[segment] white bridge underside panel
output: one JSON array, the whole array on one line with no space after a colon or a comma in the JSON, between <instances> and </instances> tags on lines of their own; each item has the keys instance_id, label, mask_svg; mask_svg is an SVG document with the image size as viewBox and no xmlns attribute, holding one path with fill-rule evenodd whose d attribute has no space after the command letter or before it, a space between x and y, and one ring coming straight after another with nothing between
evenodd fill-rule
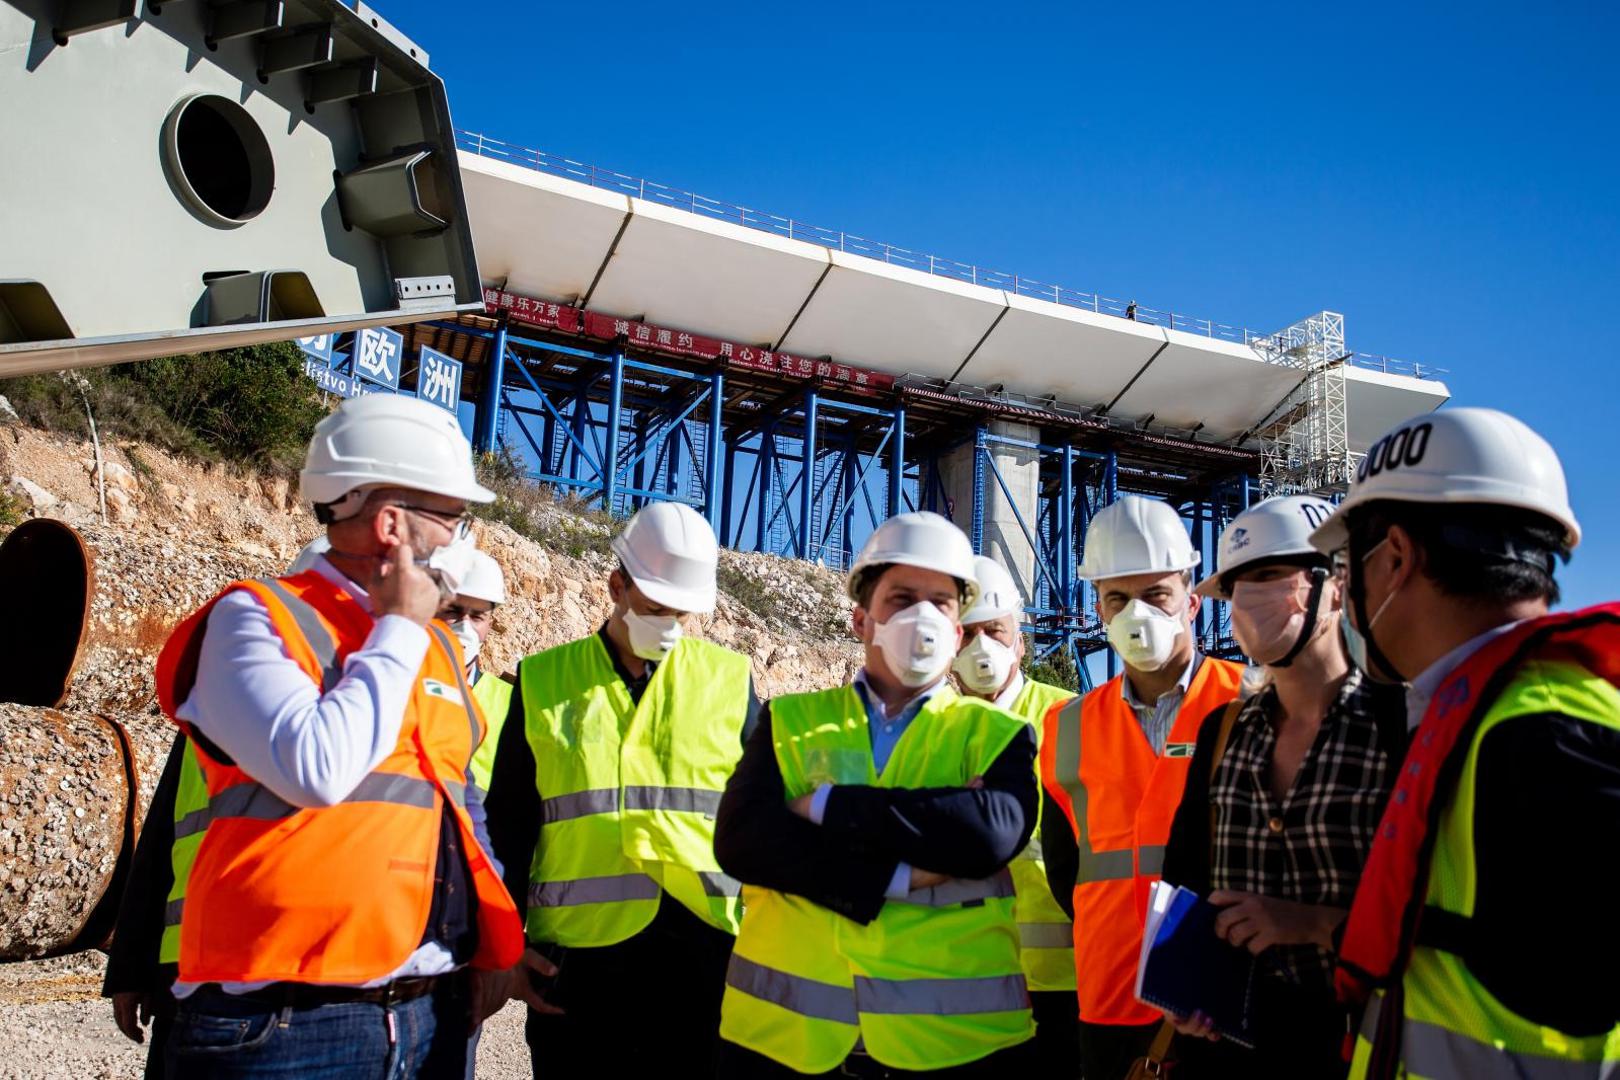
<instances>
[{"instance_id":1,"label":"white bridge underside panel","mask_svg":"<svg viewBox=\"0 0 1620 1080\"><path fill-rule=\"evenodd\" d=\"M513 165L460 155L479 269L485 284L498 283L515 293L575 304L593 282L630 210L630 199Z\"/></svg>"},{"instance_id":2,"label":"white bridge underside panel","mask_svg":"<svg viewBox=\"0 0 1620 1080\"><path fill-rule=\"evenodd\" d=\"M781 346L787 352L814 357L830 356L880 370L949 379L1006 306L1000 291L960 284L915 271L840 252L830 252L834 266Z\"/></svg>"},{"instance_id":3,"label":"white bridge underside panel","mask_svg":"<svg viewBox=\"0 0 1620 1080\"><path fill-rule=\"evenodd\" d=\"M1216 441L1233 440L1265 419L1304 376L1302 370L1272 364L1247 345L1173 331L939 277L600 189L465 152L460 158L480 269L486 284L691 332L892 373L928 376L1085 406L1111 406L1111 418L1138 421ZM1443 383L1348 367L1349 449L1361 452L1397 421L1436 408L1450 395Z\"/></svg>"},{"instance_id":4,"label":"white bridge underside panel","mask_svg":"<svg viewBox=\"0 0 1620 1080\"><path fill-rule=\"evenodd\" d=\"M1112 410L1114 416L1139 418L1153 415L1155 424L1184 430L1203 424L1197 435L1227 441L1244 433L1280 401L1305 376L1301 370L1266 363L1247 346L1201 338L1169 330L1164 349Z\"/></svg>"},{"instance_id":5,"label":"white bridge underside panel","mask_svg":"<svg viewBox=\"0 0 1620 1080\"><path fill-rule=\"evenodd\" d=\"M958 377L968 384L985 387L1000 386L1039 397L1049 395L1073 404L1105 406L1113 401L1165 340L1162 329L1013 295L1005 296L1010 308Z\"/></svg>"},{"instance_id":6,"label":"white bridge underside panel","mask_svg":"<svg viewBox=\"0 0 1620 1080\"><path fill-rule=\"evenodd\" d=\"M1362 454L1378 439L1402 421L1441 407L1449 395L1445 385L1437 381L1347 367L1346 384L1349 449Z\"/></svg>"},{"instance_id":7,"label":"white bridge underside panel","mask_svg":"<svg viewBox=\"0 0 1620 1080\"><path fill-rule=\"evenodd\" d=\"M744 344L774 348L828 265L827 248L750 230L746 246L735 242L735 227L680 210L632 198L633 215L589 302L592 309L619 316L641 316L654 324L719 336ZM719 324L727 326L726 334L715 334Z\"/></svg>"}]
</instances>

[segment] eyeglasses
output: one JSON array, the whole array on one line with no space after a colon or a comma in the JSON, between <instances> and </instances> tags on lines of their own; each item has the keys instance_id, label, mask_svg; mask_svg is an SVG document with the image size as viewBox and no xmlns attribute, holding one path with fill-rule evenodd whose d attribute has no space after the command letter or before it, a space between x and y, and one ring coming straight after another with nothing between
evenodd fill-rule
<instances>
[{"instance_id":1,"label":"eyeglasses","mask_svg":"<svg viewBox=\"0 0 1620 1080\"><path fill-rule=\"evenodd\" d=\"M1351 563L1348 544L1330 554L1330 565L1333 576L1341 583L1347 582ZM1363 563L1381 548L1390 539L1386 535L1364 553L1359 561Z\"/></svg>"},{"instance_id":2,"label":"eyeglasses","mask_svg":"<svg viewBox=\"0 0 1620 1080\"><path fill-rule=\"evenodd\" d=\"M470 511L454 513L401 502L392 502L387 504L429 517L452 531L452 542L462 541L470 534L472 518Z\"/></svg>"}]
</instances>

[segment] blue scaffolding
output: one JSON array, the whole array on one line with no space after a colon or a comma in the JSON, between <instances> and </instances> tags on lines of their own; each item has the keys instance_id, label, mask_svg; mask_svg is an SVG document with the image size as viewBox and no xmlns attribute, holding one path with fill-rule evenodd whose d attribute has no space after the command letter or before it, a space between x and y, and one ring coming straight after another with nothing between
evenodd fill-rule
<instances>
[{"instance_id":1,"label":"blue scaffolding","mask_svg":"<svg viewBox=\"0 0 1620 1080\"><path fill-rule=\"evenodd\" d=\"M1067 427L1063 417L1041 418L1038 441L993 432L994 402L946 402L939 393L911 396L903 385L880 395L844 386L741 371L545 331L520 331L494 319L465 319L415 326L410 338L461 356L478 379L472 428L476 452L514 454L532 481L621 517L652 501L682 501L704 514L725 546L847 568L872 528L899 511L928 508L951 516L983 552L987 493L999 489L1035 559L1034 585L1025 616L1038 661L1066 651L1088 685L1087 657L1108 651L1093 589L1077 576L1085 532L1095 513L1126 491L1167 498L1185 518L1208 566L1221 528L1252 498L1247 457L1210 445L1151 443L1095 422ZM1034 513L1021 510L996 455L1010 449L1035 459L1039 478ZM953 506L940 471L945 457L971 444L972 499ZM1196 627L1203 649L1223 656L1236 652L1222 605L1206 605Z\"/></svg>"}]
</instances>

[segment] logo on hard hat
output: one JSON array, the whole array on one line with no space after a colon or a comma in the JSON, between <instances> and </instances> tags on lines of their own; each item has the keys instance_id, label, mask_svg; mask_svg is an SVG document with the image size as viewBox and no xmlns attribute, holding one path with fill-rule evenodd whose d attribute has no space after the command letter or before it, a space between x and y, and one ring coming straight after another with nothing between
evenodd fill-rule
<instances>
[{"instance_id":1,"label":"logo on hard hat","mask_svg":"<svg viewBox=\"0 0 1620 1080\"><path fill-rule=\"evenodd\" d=\"M1409 428L1403 427L1385 436L1372 446L1358 468L1355 482L1360 483L1387 470L1391 471L1403 467L1414 467L1420 464L1426 453L1433 427L1432 423L1425 421Z\"/></svg>"},{"instance_id":2,"label":"logo on hard hat","mask_svg":"<svg viewBox=\"0 0 1620 1080\"><path fill-rule=\"evenodd\" d=\"M1237 551L1247 547L1250 542L1250 537L1248 531L1245 527L1238 527L1232 531L1228 543L1228 550Z\"/></svg>"}]
</instances>

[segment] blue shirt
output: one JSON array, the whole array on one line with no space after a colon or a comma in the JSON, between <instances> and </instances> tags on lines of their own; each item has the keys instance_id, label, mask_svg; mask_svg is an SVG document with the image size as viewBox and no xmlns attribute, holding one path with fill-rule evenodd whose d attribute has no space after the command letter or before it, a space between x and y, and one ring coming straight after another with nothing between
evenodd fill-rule
<instances>
[{"instance_id":1,"label":"blue shirt","mask_svg":"<svg viewBox=\"0 0 1620 1080\"><path fill-rule=\"evenodd\" d=\"M1200 657L1195 653L1175 686L1165 692L1153 703L1142 703L1135 694L1128 673L1121 680L1123 698L1136 717L1155 755L1162 755L1170 733L1177 717Z\"/></svg>"},{"instance_id":2,"label":"blue shirt","mask_svg":"<svg viewBox=\"0 0 1620 1080\"><path fill-rule=\"evenodd\" d=\"M1492 628L1470 639L1444 655L1412 680L1407 689L1408 730L1415 730L1422 721L1433 695L1448 676L1476 652L1491 641L1521 624L1516 620Z\"/></svg>"},{"instance_id":3,"label":"blue shirt","mask_svg":"<svg viewBox=\"0 0 1620 1080\"><path fill-rule=\"evenodd\" d=\"M869 687L865 668L854 677L853 685L866 713L876 771L881 775L898 742L928 700L946 685L945 677L924 688L906 702L891 716L886 712L880 699ZM900 862L885 894L892 899L904 898L910 890L910 865ZM818 825L822 823L827 801L834 785L823 782L813 794L810 810L811 820Z\"/></svg>"}]
</instances>

